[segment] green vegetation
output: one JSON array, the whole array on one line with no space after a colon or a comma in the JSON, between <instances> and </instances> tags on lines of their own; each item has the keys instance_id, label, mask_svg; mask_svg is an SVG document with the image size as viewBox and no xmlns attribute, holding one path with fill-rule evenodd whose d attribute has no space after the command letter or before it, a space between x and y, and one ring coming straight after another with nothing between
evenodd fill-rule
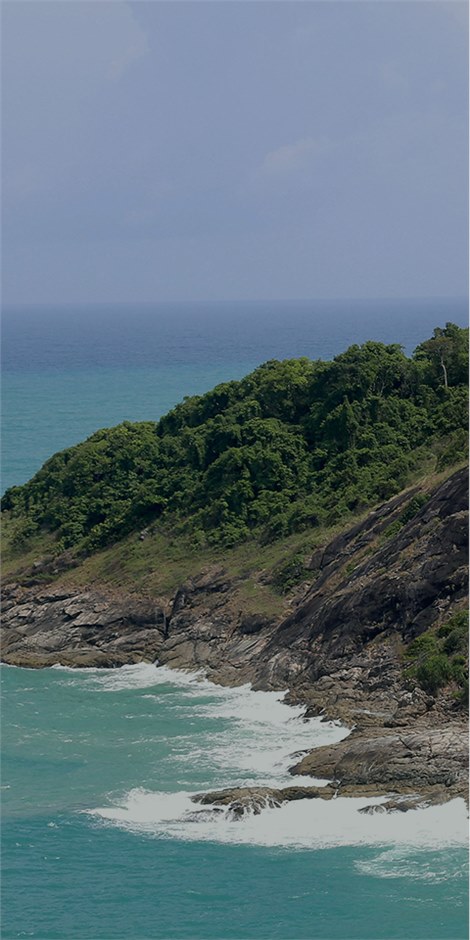
<instances>
[{"instance_id":1,"label":"green vegetation","mask_svg":"<svg viewBox=\"0 0 470 940\"><path fill-rule=\"evenodd\" d=\"M436 630L430 629L409 644L405 655L409 663L406 674L409 678L415 679L422 688L434 697L439 689L447 685L455 686L457 699L464 705L468 705L468 610L463 610L456 613Z\"/></svg>"},{"instance_id":2,"label":"green vegetation","mask_svg":"<svg viewBox=\"0 0 470 940\"><path fill-rule=\"evenodd\" d=\"M297 553L288 559L283 561L275 567L271 580L271 582L276 592L283 595L287 594L304 580L311 579L312 573L310 569L306 567L305 560L305 554L301 554Z\"/></svg>"},{"instance_id":3,"label":"green vegetation","mask_svg":"<svg viewBox=\"0 0 470 940\"><path fill-rule=\"evenodd\" d=\"M39 537L54 538L54 552L70 548L88 553L122 539L128 533L151 525L154 536L182 537L194 551L233 546L255 536L263 545L319 524L328 526L396 493L423 470L440 469L466 457L468 331L449 323L407 358L399 346L370 342L350 348L330 362L304 360L269 361L241 381L221 384L205 395L187 398L158 422L128 423L99 431L83 443L52 456L28 484L9 489L3 498L13 549L24 554ZM286 582L302 576L302 571L282 575Z\"/></svg>"},{"instance_id":4,"label":"green vegetation","mask_svg":"<svg viewBox=\"0 0 470 940\"><path fill-rule=\"evenodd\" d=\"M412 498L404 510L391 525L387 528L383 534L383 539L388 539L394 537L403 526L415 516L427 501L429 497L429 495L425 493L421 493Z\"/></svg>"}]
</instances>

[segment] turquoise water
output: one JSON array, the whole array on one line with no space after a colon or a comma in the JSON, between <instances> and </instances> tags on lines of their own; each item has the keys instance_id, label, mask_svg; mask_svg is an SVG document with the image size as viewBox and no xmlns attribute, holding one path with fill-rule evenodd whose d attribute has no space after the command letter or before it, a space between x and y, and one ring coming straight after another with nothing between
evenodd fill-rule
<instances>
[{"instance_id":1,"label":"turquoise water","mask_svg":"<svg viewBox=\"0 0 470 940\"><path fill-rule=\"evenodd\" d=\"M338 739L345 733L336 726L302 721L301 711L282 705L275 694L217 688L196 678L145 665L114 670L26 670L3 666L3 937L90 938L344 938L462 938L466 937L465 808L462 802L401 816L362 816L356 810L369 801L300 802L238 821L222 814L197 813L187 794L236 783L281 785L293 781L286 773L293 751Z\"/></svg>"},{"instance_id":2,"label":"turquoise water","mask_svg":"<svg viewBox=\"0 0 470 940\"><path fill-rule=\"evenodd\" d=\"M30 372L26 375L19 371L5 372L3 376L3 451L5 455L2 476L2 491L13 485L27 481L53 453L83 440L99 428L113 426L123 421L155 420L181 400L189 389L192 394L201 394L220 382L246 375L256 363L247 363L237 367L185 364L155 368L110 368Z\"/></svg>"},{"instance_id":3,"label":"turquoise water","mask_svg":"<svg viewBox=\"0 0 470 940\"><path fill-rule=\"evenodd\" d=\"M125 420L156 420L185 396L205 392L221 381L240 378L267 359L301 356L329 359L352 344L372 340L401 343L409 354L418 343L432 335L433 328L449 320L464 325L468 317L466 300L426 301L303 301L236 304L172 304L132 307L5 308L2 325L2 489L27 481L53 452L79 442L101 427L108 427Z\"/></svg>"},{"instance_id":4,"label":"turquoise water","mask_svg":"<svg viewBox=\"0 0 470 940\"><path fill-rule=\"evenodd\" d=\"M195 678L143 665L108 671L51 669L38 671L2 667L2 813L2 937L148 940L155 938L325 940L393 940L459 940L467 936L466 813L461 800L444 807L400 815L361 816L356 801L300 802L237 821L224 814L197 814L189 794L216 787L254 782L277 785L293 782L286 772L294 752L340 738L345 730L302 718L271 694L219 689ZM7 310L3 321L3 488L26 481L53 452L78 441L99 428L124 420L156 419L186 394L201 393L220 381L240 377L266 359L303 355L328 358L354 343L372 339L403 344L408 352L447 320L465 324L467 307L465 301L336 303L310 302L273 304Z\"/></svg>"}]
</instances>

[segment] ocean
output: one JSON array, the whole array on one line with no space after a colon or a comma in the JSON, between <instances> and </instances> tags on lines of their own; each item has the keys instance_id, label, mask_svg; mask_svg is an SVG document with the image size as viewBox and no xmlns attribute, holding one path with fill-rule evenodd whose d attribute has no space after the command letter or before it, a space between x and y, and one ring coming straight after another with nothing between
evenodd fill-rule
<instances>
[{"instance_id":1,"label":"ocean","mask_svg":"<svg viewBox=\"0 0 470 940\"><path fill-rule=\"evenodd\" d=\"M220 382L241 378L265 360L304 356L329 359L352 344L372 340L403 345L407 354L448 320L466 326L468 314L467 300L366 301L297 301L242 303L177 304L44 308L4 308L2 324L2 490L27 481L54 452L81 441L98 429L129 420L157 420L186 395L201 394Z\"/></svg>"},{"instance_id":2,"label":"ocean","mask_svg":"<svg viewBox=\"0 0 470 940\"><path fill-rule=\"evenodd\" d=\"M382 940L463 940L467 935L467 813L462 801L405 814L360 815L357 808L373 800L300 801L236 821L225 811L215 815L199 812L189 795L217 787L255 783L279 786L293 781L286 771L299 751L336 740L346 733L339 725L303 719L302 710L282 705L282 694L217 688L199 676L143 664L114 670L24 669L2 666L2 937L87 940L191 938L195 940ZM3 488L26 481L52 453L118 421L156 419L185 395L204 392L217 382L240 377L266 359L304 355L327 359L354 343L371 339L402 344L408 352L448 320L465 325L466 301L295 302L173 305L5 310L3 321Z\"/></svg>"}]
</instances>

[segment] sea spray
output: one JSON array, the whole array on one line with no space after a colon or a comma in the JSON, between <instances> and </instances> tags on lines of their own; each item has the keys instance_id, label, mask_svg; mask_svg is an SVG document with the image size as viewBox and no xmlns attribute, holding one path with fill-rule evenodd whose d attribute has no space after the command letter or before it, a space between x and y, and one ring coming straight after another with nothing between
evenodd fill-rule
<instances>
[{"instance_id":1,"label":"sea spray","mask_svg":"<svg viewBox=\"0 0 470 940\"><path fill-rule=\"evenodd\" d=\"M466 812L464 800L457 799L443 806L434 806L404 813L381 813L365 816L357 811L366 805L379 805L385 798L339 798L329 801L306 799L284 804L278 808L267 808L256 814L247 812L242 818L234 818L228 809L200 807L191 800L191 794L186 792L171 794L135 789L124 795L119 805L92 808L86 812L92 816L132 832L166 838L239 844L304 849L323 849L341 846L401 846L401 853L395 857L400 861L409 850L428 848L445 848L466 844L465 827ZM394 856L387 856L387 861L392 862Z\"/></svg>"},{"instance_id":2,"label":"sea spray","mask_svg":"<svg viewBox=\"0 0 470 940\"><path fill-rule=\"evenodd\" d=\"M214 686L201 676L143 664L111 670L3 669L3 811L4 895L10 899L4 918L4 937L21 935L111 939L203 937L208 940L259 936L273 938L392 940L453 940L466 937L466 818L462 801L403 814L361 815L356 808L382 800L305 800L237 819L227 810L201 806L192 802L191 794L244 783L281 785L297 782L287 773L295 751L312 748L349 733L346 728L303 717L303 710L284 705L281 694Z\"/></svg>"},{"instance_id":3,"label":"sea spray","mask_svg":"<svg viewBox=\"0 0 470 940\"><path fill-rule=\"evenodd\" d=\"M113 693L147 689L143 696L147 709L153 709L157 721L160 707L168 706L181 725L183 733L174 736L172 752L168 759L174 763L206 767L211 775L217 774L217 786L244 785L282 786L293 782L288 770L302 752L317 746L338 742L349 734L349 730L338 722L325 722L318 718L304 719L305 707L283 704L285 691L268 692L254 691L249 684L232 688L216 685L208 680L202 671L194 673L146 664L137 664L110 670L95 669L75 670L69 667L52 667L67 672L67 682L93 692ZM302 778L304 784L321 784L327 781L307 776ZM204 727L203 735L194 733L194 720L202 721Z\"/></svg>"}]
</instances>

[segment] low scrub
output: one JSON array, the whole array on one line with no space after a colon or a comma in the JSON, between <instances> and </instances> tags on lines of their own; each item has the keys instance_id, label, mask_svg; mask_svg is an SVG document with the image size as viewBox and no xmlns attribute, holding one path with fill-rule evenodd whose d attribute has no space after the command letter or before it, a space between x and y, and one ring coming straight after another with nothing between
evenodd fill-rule
<instances>
[{"instance_id":1,"label":"low scrub","mask_svg":"<svg viewBox=\"0 0 470 940\"><path fill-rule=\"evenodd\" d=\"M435 696L442 687L454 686L457 700L464 706L468 707L468 632L469 614L467 609L456 613L437 629L427 631L410 643L405 654L408 662L405 673L408 678L413 679L430 695Z\"/></svg>"}]
</instances>

